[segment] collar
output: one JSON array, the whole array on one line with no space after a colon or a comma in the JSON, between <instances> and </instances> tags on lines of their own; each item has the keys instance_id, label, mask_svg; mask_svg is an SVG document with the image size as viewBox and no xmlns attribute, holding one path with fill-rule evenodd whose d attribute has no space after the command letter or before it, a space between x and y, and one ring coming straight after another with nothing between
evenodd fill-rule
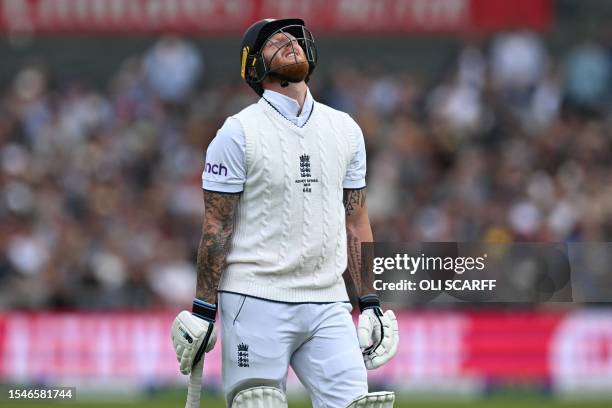
<instances>
[{"instance_id":1,"label":"collar","mask_svg":"<svg viewBox=\"0 0 612 408\"><path fill-rule=\"evenodd\" d=\"M278 110L278 112L297 126L302 127L309 118L313 108L314 100L308 88L307 89L307 93L305 99L303 108L298 117L297 114L300 108L298 102L292 98L277 92L265 89L262 97L268 101L272 106Z\"/></svg>"}]
</instances>

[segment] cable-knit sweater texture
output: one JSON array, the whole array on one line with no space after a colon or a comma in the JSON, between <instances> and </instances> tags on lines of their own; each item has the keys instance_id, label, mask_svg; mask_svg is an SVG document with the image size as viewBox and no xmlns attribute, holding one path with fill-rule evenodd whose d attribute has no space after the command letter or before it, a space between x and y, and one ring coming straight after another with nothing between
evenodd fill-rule
<instances>
[{"instance_id":1,"label":"cable-knit sweater texture","mask_svg":"<svg viewBox=\"0 0 612 408\"><path fill-rule=\"evenodd\" d=\"M355 126L349 115L316 102L309 120L302 128L298 127L285 118L262 98L258 103L249 106L234 116L241 124L245 133L247 178L238 206L233 235L227 258L227 267L223 274L219 289L282 302L324 302L347 301L348 297L342 276L347 264L345 218L342 200L344 176L357 146L351 131Z\"/></svg>"}]
</instances>

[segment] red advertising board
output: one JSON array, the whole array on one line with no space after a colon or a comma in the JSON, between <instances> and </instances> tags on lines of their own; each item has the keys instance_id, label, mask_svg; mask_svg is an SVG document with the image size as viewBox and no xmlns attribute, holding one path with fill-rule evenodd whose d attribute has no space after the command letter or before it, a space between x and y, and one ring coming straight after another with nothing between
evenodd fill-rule
<instances>
[{"instance_id":1,"label":"red advertising board","mask_svg":"<svg viewBox=\"0 0 612 408\"><path fill-rule=\"evenodd\" d=\"M489 384L525 382L548 384L556 391L565 392L592 390L609 390L612 385L612 309L587 310L571 312L493 311L487 312L435 311L399 312L400 344L396 357L382 367L369 373L370 380L388 384L395 389L439 390L444 386L450 391L479 392ZM117 387L178 383L185 380L179 373L169 338L169 330L174 314L162 312L143 313L8 313L0 315L0 382L48 383L55 385ZM207 357L204 377L207 383L219 384L221 372L221 347L216 347Z\"/></svg>"},{"instance_id":2,"label":"red advertising board","mask_svg":"<svg viewBox=\"0 0 612 408\"><path fill-rule=\"evenodd\" d=\"M279 1L257 0L19 0L0 0L0 31L47 34L58 33L156 33L170 31L200 35L230 33L242 33L249 24L262 18L302 17L315 33L388 33L453 32L495 30L519 25L541 30L548 27L552 18L552 0L308 0L291 0Z\"/></svg>"}]
</instances>

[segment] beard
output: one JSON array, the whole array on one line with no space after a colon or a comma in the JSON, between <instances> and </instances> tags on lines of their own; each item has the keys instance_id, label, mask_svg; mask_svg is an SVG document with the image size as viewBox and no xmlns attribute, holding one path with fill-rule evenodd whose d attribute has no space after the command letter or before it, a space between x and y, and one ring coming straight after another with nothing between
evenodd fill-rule
<instances>
[{"instance_id":1,"label":"beard","mask_svg":"<svg viewBox=\"0 0 612 408\"><path fill-rule=\"evenodd\" d=\"M296 57L293 62L282 61L273 57L271 65L271 73L275 74L288 81L297 83L305 80L308 74L309 70L309 64L303 57L299 61Z\"/></svg>"}]
</instances>

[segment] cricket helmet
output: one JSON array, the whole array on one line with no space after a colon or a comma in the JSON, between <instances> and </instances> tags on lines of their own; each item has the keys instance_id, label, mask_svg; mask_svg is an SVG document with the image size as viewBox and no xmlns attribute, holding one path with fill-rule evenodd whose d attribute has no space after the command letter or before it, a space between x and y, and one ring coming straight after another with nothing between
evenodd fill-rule
<instances>
[{"instance_id":1,"label":"cricket helmet","mask_svg":"<svg viewBox=\"0 0 612 408\"><path fill-rule=\"evenodd\" d=\"M261 83L267 76L273 75L283 80L282 75L274 72L264 58L262 50L268 39L272 36L280 32L291 34L297 40L297 44L302 48L309 66L308 73L305 79L307 81L314 70L317 62L317 53L314 38L302 19L264 19L253 24L247 29L242 38L241 45L241 76L254 91L260 96L264 93ZM293 47L295 42L291 42Z\"/></svg>"}]
</instances>

